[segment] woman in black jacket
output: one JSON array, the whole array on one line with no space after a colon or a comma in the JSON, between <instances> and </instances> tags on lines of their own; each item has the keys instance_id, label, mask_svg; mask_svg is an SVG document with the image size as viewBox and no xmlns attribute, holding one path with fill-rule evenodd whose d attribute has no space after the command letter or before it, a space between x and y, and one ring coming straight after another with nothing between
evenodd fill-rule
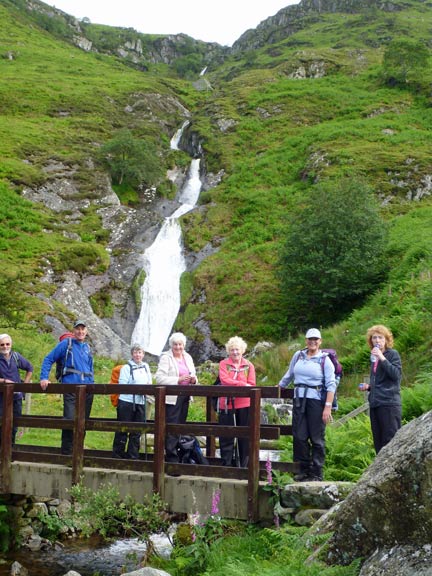
<instances>
[{"instance_id":1,"label":"woman in black jacket","mask_svg":"<svg viewBox=\"0 0 432 576\"><path fill-rule=\"evenodd\" d=\"M391 440L401 426L401 407L400 386L402 370L401 361L398 351L392 349L393 343L393 336L390 330L382 325L375 325L367 330L367 341L371 351L370 384L360 383L359 390L369 390L368 398L369 402L371 426L376 454Z\"/></svg>"}]
</instances>

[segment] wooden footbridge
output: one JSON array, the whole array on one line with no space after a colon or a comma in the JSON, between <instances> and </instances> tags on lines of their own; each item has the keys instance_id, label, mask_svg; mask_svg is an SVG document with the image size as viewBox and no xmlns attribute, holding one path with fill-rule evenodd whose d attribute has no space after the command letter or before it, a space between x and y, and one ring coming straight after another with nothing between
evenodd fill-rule
<instances>
[{"instance_id":1,"label":"wooden footbridge","mask_svg":"<svg viewBox=\"0 0 432 576\"><path fill-rule=\"evenodd\" d=\"M0 384L0 392L3 397L3 413L1 423L0 473L0 494L14 493L53 498L68 498L68 491L72 485L80 483L95 490L106 484L116 486L122 496L130 495L139 501L145 493L158 492L171 511L180 513L209 512L212 495L217 488L221 493L220 512L223 517L246 519L253 522L273 515L268 503L268 493L262 489L267 479L266 462L259 460L260 440L276 440L282 435L292 435L291 426L260 424L261 399L265 398L292 397L292 390L281 390L276 387L221 387L193 386L193 397L206 397L206 422L188 422L184 424L167 424L165 416L165 398L167 391L171 395L191 395L191 386L111 385L100 384L88 385L53 385L43 392L38 384L21 384ZM153 419L144 423L120 422L112 418L85 418L86 394L105 395L121 392L147 395L154 397L155 414ZM111 451L84 449L85 432L113 433L120 430L125 432L138 431L143 434L152 434L154 439L153 452L142 453L137 461L113 459ZM59 416L24 415L13 420L13 392L37 394L60 394L73 391L76 395L76 410L74 420L67 420ZM164 462L164 442L167 433L175 435L195 435L206 439L205 453L209 461L209 466ZM52 429L71 429L74 433L72 456L62 455L59 448L19 444L12 446L12 425L27 428ZM249 426L220 426L210 400L216 396L249 397L251 401ZM222 466L220 459L216 458L216 437L228 436L249 439L249 468ZM272 462L272 469L294 473L297 468L296 464Z\"/></svg>"}]
</instances>

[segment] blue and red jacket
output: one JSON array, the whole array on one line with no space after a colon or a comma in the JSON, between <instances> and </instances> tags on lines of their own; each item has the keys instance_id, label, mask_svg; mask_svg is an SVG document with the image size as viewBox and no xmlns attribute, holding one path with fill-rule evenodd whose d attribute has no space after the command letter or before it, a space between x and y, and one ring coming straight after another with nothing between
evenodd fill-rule
<instances>
[{"instance_id":1,"label":"blue and red jacket","mask_svg":"<svg viewBox=\"0 0 432 576\"><path fill-rule=\"evenodd\" d=\"M69 349L69 339L65 339L58 344L51 352L46 355L43 361L41 369L40 380L48 380L52 365L58 361L62 361L64 365L62 383L67 384L87 384L94 383L93 363L93 359L89 345L85 342L80 342L75 339L71 340L72 344Z\"/></svg>"}]
</instances>

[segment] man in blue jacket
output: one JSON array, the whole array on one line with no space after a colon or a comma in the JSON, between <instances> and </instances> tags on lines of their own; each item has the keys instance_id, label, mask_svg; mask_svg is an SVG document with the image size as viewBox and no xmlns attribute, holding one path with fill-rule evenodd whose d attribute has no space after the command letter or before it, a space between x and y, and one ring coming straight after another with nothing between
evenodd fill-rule
<instances>
[{"instance_id":1,"label":"man in blue jacket","mask_svg":"<svg viewBox=\"0 0 432 576\"><path fill-rule=\"evenodd\" d=\"M85 341L87 334L87 327L84 321L79 320L75 322L73 329L73 338L68 338L61 341L43 360L40 377L40 385L44 391L50 383L49 376L52 365L58 362L62 363L62 371L61 384L90 384L94 383L93 359L89 345ZM66 419L73 419L75 413L76 393L65 393L63 396L63 417ZM71 454L73 443L73 430L62 430L61 450L62 454ZM93 400L93 394L87 394L86 399L86 418L89 419Z\"/></svg>"},{"instance_id":2,"label":"man in blue jacket","mask_svg":"<svg viewBox=\"0 0 432 576\"><path fill-rule=\"evenodd\" d=\"M29 383L31 379L33 371L33 367L31 363L20 354L12 350L12 338L7 334L0 334L0 383L21 383L20 370L26 371L24 382ZM14 418L22 415L22 403L24 395L22 392L14 392L13 403L13 412ZM0 393L0 420L3 413L3 395ZM14 445L17 432L17 427L13 425L12 438L12 442Z\"/></svg>"}]
</instances>

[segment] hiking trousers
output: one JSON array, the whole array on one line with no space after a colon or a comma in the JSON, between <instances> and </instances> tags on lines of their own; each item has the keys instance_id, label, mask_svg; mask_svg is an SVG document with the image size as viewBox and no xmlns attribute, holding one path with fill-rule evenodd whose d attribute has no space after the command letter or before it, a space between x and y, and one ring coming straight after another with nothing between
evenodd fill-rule
<instances>
[{"instance_id":1,"label":"hiking trousers","mask_svg":"<svg viewBox=\"0 0 432 576\"><path fill-rule=\"evenodd\" d=\"M75 415L76 396L75 393L65 393L63 396L63 419L73 420ZM68 455L72 454L73 440L73 430L69 430L63 429L61 437L61 453ZM86 401L85 416L87 420L90 416L93 400L93 394L86 394Z\"/></svg>"},{"instance_id":2,"label":"hiking trousers","mask_svg":"<svg viewBox=\"0 0 432 576\"><path fill-rule=\"evenodd\" d=\"M373 434L374 447L377 454L394 436L401 426L401 405L394 405L392 406L379 406L374 408L370 408L370 417L372 434Z\"/></svg>"},{"instance_id":3,"label":"hiking trousers","mask_svg":"<svg viewBox=\"0 0 432 576\"><path fill-rule=\"evenodd\" d=\"M249 438L220 437L219 442L221 458L224 466L234 466L247 467L249 460ZM226 411L224 410L220 411L218 421L220 425L229 426L249 426L249 407ZM235 442L237 442L238 450L238 454L234 454ZM238 463L237 461L238 456L240 461Z\"/></svg>"},{"instance_id":4,"label":"hiking trousers","mask_svg":"<svg viewBox=\"0 0 432 576\"><path fill-rule=\"evenodd\" d=\"M293 459L300 464L300 473L318 479L322 479L325 456L325 425L322 420L323 406L320 400L310 399L303 399L300 405L295 403L293 411Z\"/></svg>"},{"instance_id":5,"label":"hiking trousers","mask_svg":"<svg viewBox=\"0 0 432 576\"><path fill-rule=\"evenodd\" d=\"M139 457L140 442L141 432L125 432L117 431L114 436L113 447L113 456L119 458L138 459ZM146 422L146 408L145 404L138 404L121 400L119 399L117 407L117 420L125 422Z\"/></svg>"}]
</instances>

